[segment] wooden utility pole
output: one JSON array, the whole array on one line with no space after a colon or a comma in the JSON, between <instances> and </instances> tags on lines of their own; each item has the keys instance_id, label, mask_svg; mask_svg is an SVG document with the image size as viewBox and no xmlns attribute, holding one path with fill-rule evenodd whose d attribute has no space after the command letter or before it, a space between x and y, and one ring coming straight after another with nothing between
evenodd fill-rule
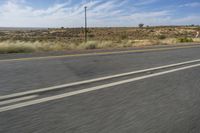
<instances>
[{"instance_id":1,"label":"wooden utility pole","mask_svg":"<svg viewBox=\"0 0 200 133\"><path fill-rule=\"evenodd\" d=\"M87 42L87 6L85 6L85 42Z\"/></svg>"}]
</instances>

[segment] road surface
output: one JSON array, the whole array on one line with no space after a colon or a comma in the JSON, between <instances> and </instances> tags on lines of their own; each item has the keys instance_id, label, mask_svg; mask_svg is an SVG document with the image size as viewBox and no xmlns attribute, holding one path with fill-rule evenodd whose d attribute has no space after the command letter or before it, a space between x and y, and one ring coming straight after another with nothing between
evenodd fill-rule
<instances>
[{"instance_id":1,"label":"road surface","mask_svg":"<svg viewBox=\"0 0 200 133\"><path fill-rule=\"evenodd\" d=\"M45 55L38 56L25 54L9 55L2 55L0 61L0 133L131 133L200 133L200 49L200 45L183 45L185 46L168 47L164 46L160 47L151 47L147 48L118 51L101 51L76 54Z\"/></svg>"}]
</instances>

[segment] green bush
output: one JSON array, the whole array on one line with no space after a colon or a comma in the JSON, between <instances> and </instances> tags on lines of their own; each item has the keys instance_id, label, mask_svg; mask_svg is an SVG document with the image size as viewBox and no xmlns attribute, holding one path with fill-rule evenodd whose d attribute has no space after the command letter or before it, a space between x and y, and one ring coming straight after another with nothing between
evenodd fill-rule
<instances>
[{"instance_id":1,"label":"green bush","mask_svg":"<svg viewBox=\"0 0 200 133\"><path fill-rule=\"evenodd\" d=\"M193 39L191 38L179 38L176 40L180 43L191 42L193 42Z\"/></svg>"}]
</instances>

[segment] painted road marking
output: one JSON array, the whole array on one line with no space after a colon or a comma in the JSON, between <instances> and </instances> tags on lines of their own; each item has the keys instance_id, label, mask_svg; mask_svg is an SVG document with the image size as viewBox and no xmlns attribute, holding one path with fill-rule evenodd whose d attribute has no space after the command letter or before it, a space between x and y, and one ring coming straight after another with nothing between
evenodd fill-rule
<instances>
[{"instance_id":1,"label":"painted road marking","mask_svg":"<svg viewBox=\"0 0 200 133\"><path fill-rule=\"evenodd\" d=\"M28 100L38 97L38 95L33 95L31 96L22 97L18 98L9 100L3 101L0 102L0 106L4 105L18 102L26 100Z\"/></svg>"},{"instance_id":2,"label":"painted road marking","mask_svg":"<svg viewBox=\"0 0 200 133\"><path fill-rule=\"evenodd\" d=\"M2 107L0 109L0 113L3 112L12 110L20 108L29 106L38 104L47 102L64 98L81 94L86 93L103 89L115 86L132 82L149 78L163 75L175 72L192 68L199 67L200 65L200 64L194 64L196 65L192 65L179 68L169 70L152 74L147 75L134 78L124 80L111 83L98 86L93 87L80 90L70 92L58 95L47 97L39 99L29 101L16 104L8 106Z\"/></svg>"},{"instance_id":3,"label":"painted road marking","mask_svg":"<svg viewBox=\"0 0 200 133\"><path fill-rule=\"evenodd\" d=\"M152 68L141 70L135 71L119 74L109 76L98 78L87 80L71 83L55 86L44 88L39 89L35 89L30 91L21 92L7 95L1 96L0 95L0 100L4 100L5 99L18 97L28 95L44 92L55 90L59 89L64 88L80 85L96 82L110 79L117 78L125 76L127 76L135 74L142 73L150 71L152 71L174 67L182 65L187 65L187 64L200 62L200 59L196 59L198 60L193 60L179 63L167 65L158 67Z\"/></svg>"},{"instance_id":4,"label":"painted road marking","mask_svg":"<svg viewBox=\"0 0 200 133\"><path fill-rule=\"evenodd\" d=\"M3 62L21 61L23 61L37 60L48 59L54 59L61 58L78 57L91 56L104 55L108 55L121 54L132 53L145 52L160 51L171 50L180 49L193 48L200 47L200 45L195 45L191 46L179 46L164 48L156 48L144 49L132 50L122 51L106 52L98 52L94 53L78 54L68 55L52 56L36 57L26 58L10 59L6 59L0 60L0 63Z\"/></svg>"}]
</instances>

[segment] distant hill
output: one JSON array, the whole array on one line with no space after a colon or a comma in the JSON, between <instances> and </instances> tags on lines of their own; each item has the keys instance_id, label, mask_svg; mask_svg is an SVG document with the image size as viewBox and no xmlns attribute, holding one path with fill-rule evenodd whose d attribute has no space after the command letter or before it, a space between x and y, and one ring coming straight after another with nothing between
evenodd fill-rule
<instances>
[{"instance_id":1,"label":"distant hill","mask_svg":"<svg viewBox=\"0 0 200 133\"><path fill-rule=\"evenodd\" d=\"M30 30L44 30L49 28L43 28L37 27L39 28L35 27L0 27L0 31L10 31L23 30L23 31Z\"/></svg>"}]
</instances>

